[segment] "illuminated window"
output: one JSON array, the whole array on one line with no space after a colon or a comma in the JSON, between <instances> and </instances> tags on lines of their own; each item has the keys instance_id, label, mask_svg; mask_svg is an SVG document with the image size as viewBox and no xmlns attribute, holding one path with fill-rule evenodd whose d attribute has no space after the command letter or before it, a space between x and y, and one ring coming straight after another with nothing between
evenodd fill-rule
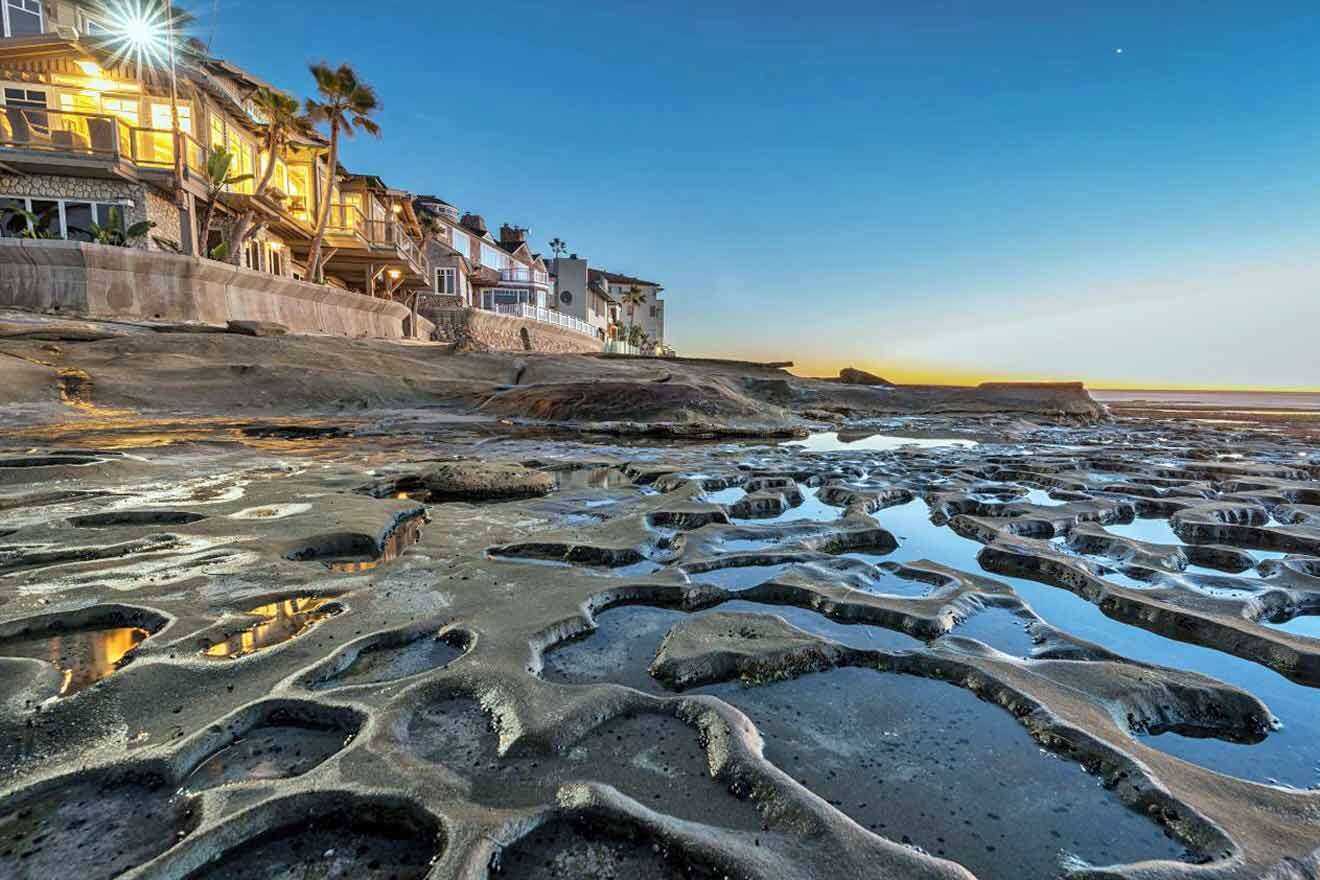
<instances>
[{"instance_id":1,"label":"illuminated window","mask_svg":"<svg viewBox=\"0 0 1320 880\"><path fill-rule=\"evenodd\" d=\"M102 100L102 110L123 120L132 126L137 126L139 122L139 101L135 98L120 98L105 96Z\"/></svg>"},{"instance_id":2,"label":"illuminated window","mask_svg":"<svg viewBox=\"0 0 1320 880\"><path fill-rule=\"evenodd\" d=\"M151 110L152 128L161 131L173 131L172 109L170 103L152 103ZM180 103L178 107L179 125L181 132L192 134L191 106Z\"/></svg>"}]
</instances>

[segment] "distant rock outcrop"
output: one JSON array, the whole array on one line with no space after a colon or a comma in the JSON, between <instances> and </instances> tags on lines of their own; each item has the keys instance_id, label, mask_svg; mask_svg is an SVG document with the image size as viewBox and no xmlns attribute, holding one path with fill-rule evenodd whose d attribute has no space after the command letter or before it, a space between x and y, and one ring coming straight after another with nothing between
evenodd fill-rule
<instances>
[{"instance_id":1,"label":"distant rock outcrop","mask_svg":"<svg viewBox=\"0 0 1320 880\"><path fill-rule=\"evenodd\" d=\"M889 387L893 387L893 383L874 374L854 368L845 368L840 371L839 380L842 384L855 385Z\"/></svg>"}]
</instances>

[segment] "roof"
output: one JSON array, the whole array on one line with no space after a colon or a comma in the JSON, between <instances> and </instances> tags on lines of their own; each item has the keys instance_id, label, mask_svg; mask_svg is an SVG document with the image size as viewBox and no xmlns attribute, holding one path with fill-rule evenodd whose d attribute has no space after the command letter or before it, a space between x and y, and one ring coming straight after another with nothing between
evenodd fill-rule
<instances>
[{"instance_id":1,"label":"roof","mask_svg":"<svg viewBox=\"0 0 1320 880\"><path fill-rule=\"evenodd\" d=\"M661 288L659 283L645 280L634 277L602 270L593 269L589 270L591 275L596 275L605 279L608 283L615 284L625 284Z\"/></svg>"},{"instance_id":2,"label":"roof","mask_svg":"<svg viewBox=\"0 0 1320 880\"><path fill-rule=\"evenodd\" d=\"M416 195L413 199L418 202L424 202L427 204L444 204L445 207L454 207L453 205L436 195Z\"/></svg>"}]
</instances>

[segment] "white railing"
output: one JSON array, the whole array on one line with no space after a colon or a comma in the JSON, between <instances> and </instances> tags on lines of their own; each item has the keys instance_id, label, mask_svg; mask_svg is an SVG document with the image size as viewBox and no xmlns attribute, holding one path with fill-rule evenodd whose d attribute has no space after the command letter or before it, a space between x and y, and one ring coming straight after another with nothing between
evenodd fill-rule
<instances>
[{"instance_id":1,"label":"white railing","mask_svg":"<svg viewBox=\"0 0 1320 880\"><path fill-rule=\"evenodd\" d=\"M533 320L544 323L560 326L587 336L598 338L597 328L581 320L550 309L541 308L522 303L516 304L496 304L494 311L499 314Z\"/></svg>"},{"instance_id":2,"label":"white railing","mask_svg":"<svg viewBox=\"0 0 1320 880\"><path fill-rule=\"evenodd\" d=\"M641 350L638 346L632 345L622 340L614 339L606 342L604 352L612 354L637 355L641 355Z\"/></svg>"},{"instance_id":3,"label":"white railing","mask_svg":"<svg viewBox=\"0 0 1320 880\"><path fill-rule=\"evenodd\" d=\"M500 271L501 282L511 282L528 284L549 287L549 279L548 274L525 267L506 267Z\"/></svg>"}]
</instances>

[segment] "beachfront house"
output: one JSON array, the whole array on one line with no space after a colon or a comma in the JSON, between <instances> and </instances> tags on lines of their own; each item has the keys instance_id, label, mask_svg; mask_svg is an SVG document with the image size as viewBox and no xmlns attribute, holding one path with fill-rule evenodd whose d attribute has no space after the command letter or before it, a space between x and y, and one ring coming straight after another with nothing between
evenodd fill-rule
<instances>
[{"instance_id":1,"label":"beachfront house","mask_svg":"<svg viewBox=\"0 0 1320 880\"><path fill-rule=\"evenodd\" d=\"M608 293L614 299L622 304L621 315L625 334L630 323L635 323L657 349L665 349L665 302L660 296L664 289L659 283L605 270L592 270L592 276ZM634 288L640 293L641 303L629 304L626 299Z\"/></svg>"},{"instance_id":2,"label":"beachfront house","mask_svg":"<svg viewBox=\"0 0 1320 880\"><path fill-rule=\"evenodd\" d=\"M427 233L426 251L434 276L429 298L431 308L463 308L478 309L518 319L550 324L598 340L607 340L610 321L605 296L598 292L587 296L586 263L581 261L577 296L565 296L564 282L557 282L555 265L567 272L573 260L556 258L549 264L529 247L527 228L504 223L496 235L491 233L482 215L460 212L455 206L435 196L417 196L412 204Z\"/></svg>"},{"instance_id":3,"label":"beachfront house","mask_svg":"<svg viewBox=\"0 0 1320 880\"><path fill-rule=\"evenodd\" d=\"M27 0L0 0L5 30L0 45L0 235L88 240L93 224L107 225L115 207L128 227L143 220L156 224L135 247L200 255L216 254L230 219L251 208L257 223L238 261L249 269L295 279L308 278L307 258L322 204L329 198L331 211L325 238L325 283L348 290L393 298L432 284L432 272L421 246L422 234L409 197L373 177L337 170L326 193L326 149L319 136L297 139L274 158L263 153L265 121L252 96L268 85L242 69L197 50L180 53L173 90L167 72L119 62L97 40L96 6L71 2L26 5ZM233 154L230 176L247 178L224 187L213 200L207 181L207 157L217 147ZM255 185L272 160L276 167L270 191L258 198ZM207 216L213 218L209 231L199 229Z\"/></svg>"}]
</instances>

